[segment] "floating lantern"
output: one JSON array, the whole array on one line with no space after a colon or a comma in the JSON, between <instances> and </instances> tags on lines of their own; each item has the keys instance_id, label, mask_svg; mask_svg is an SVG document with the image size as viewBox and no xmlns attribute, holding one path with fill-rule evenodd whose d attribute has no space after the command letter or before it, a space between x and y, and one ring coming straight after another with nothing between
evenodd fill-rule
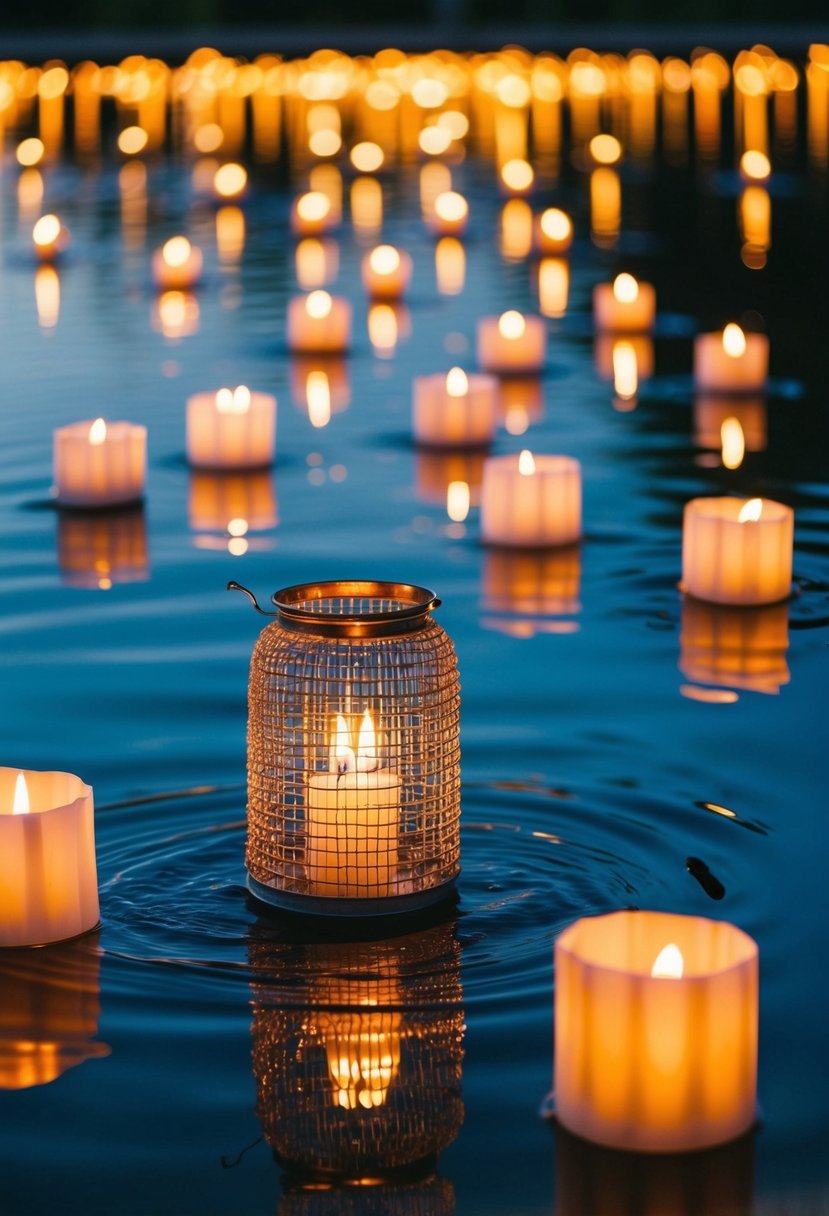
<instances>
[{"instance_id":1,"label":"floating lantern","mask_svg":"<svg viewBox=\"0 0 829 1216\"><path fill-rule=\"evenodd\" d=\"M260 468L273 464L275 450L276 420L276 398L271 394L250 391L245 385L232 389L223 387L216 392L201 392L188 397L186 407L186 437L188 462L194 468L225 469Z\"/></svg>"},{"instance_id":2,"label":"floating lantern","mask_svg":"<svg viewBox=\"0 0 829 1216\"><path fill-rule=\"evenodd\" d=\"M746 608L707 603L686 595L682 605L679 668L687 678L697 683L776 695L791 678L786 655L789 646L788 603L782 603Z\"/></svg>"},{"instance_id":3,"label":"floating lantern","mask_svg":"<svg viewBox=\"0 0 829 1216\"><path fill-rule=\"evenodd\" d=\"M427 218L427 222L432 233L438 236L461 236L466 231L469 215L469 207L465 198L457 192L448 190L437 195L433 202L431 212Z\"/></svg>"},{"instance_id":4,"label":"floating lantern","mask_svg":"<svg viewBox=\"0 0 829 1216\"><path fill-rule=\"evenodd\" d=\"M349 348L351 336L351 306L348 300L340 297L333 297L325 290L315 290L306 296L294 297L289 301L287 319L287 343L290 350L295 353L342 354Z\"/></svg>"},{"instance_id":5,"label":"floating lantern","mask_svg":"<svg viewBox=\"0 0 829 1216\"><path fill-rule=\"evenodd\" d=\"M769 340L765 334L744 332L737 323L728 323L721 333L709 333L697 335L694 344L694 379L697 389L713 391L738 392L755 392L764 388L768 376Z\"/></svg>"},{"instance_id":6,"label":"floating lantern","mask_svg":"<svg viewBox=\"0 0 829 1216\"><path fill-rule=\"evenodd\" d=\"M578 460L562 455L534 455L527 449L519 454L490 457L485 461L481 497L481 539L486 544L522 548L542 548L573 543L581 538L581 468Z\"/></svg>"},{"instance_id":7,"label":"floating lantern","mask_svg":"<svg viewBox=\"0 0 829 1216\"><path fill-rule=\"evenodd\" d=\"M78 936L97 926L99 919L92 788L70 773L19 770L0 767L0 946L37 946Z\"/></svg>"},{"instance_id":8,"label":"floating lantern","mask_svg":"<svg viewBox=\"0 0 829 1216\"><path fill-rule=\"evenodd\" d=\"M477 359L483 371L502 374L536 372L543 368L546 357L547 330L543 318L536 316L527 316L515 310L510 310L498 316L485 316L480 318L477 325Z\"/></svg>"},{"instance_id":9,"label":"floating lantern","mask_svg":"<svg viewBox=\"0 0 829 1216\"><path fill-rule=\"evenodd\" d=\"M328 195L320 191L311 191L297 198L292 206L290 219L291 229L294 235L305 237L321 235L337 225L336 212Z\"/></svg>"},{"instance_id":10,"label":"floating lantern","mask_svg":"<svg viewBox=\"0 0 829 1216\"><path fill-rule=\"evenodd\" d=\"M697 598L714 603L741 605L768 604L788 598L791 590L794 514L790 507L772 500L758 498L747 500L734 497L713 497L690 500L684 508L682 546L682 590Z\"/></svg>"},{"instance_id":11,"label":"floating lantern","mask_svg":"<svg viewBox=\"0 0 829 1216\"><path fill-rule=\"evenodd\" d=\"M587 1139L616 1149L671 1153L707 1148L739 1137L755 1123L758 1019L758 951L754 941L735 926L702 918L637 911L626 911L577 921L560 935L555 944L555 1114L565 1128Z\"/></svg>"},{"instance_id":12,"label":"floating lantern","mask_svg":"<svg viewBox=\"0 0 829 1216\"><path fill-rule=\"evenodd\" d=\"M593 292L594 323L598 331L636 333L647 332L653 329L656 309L655 289L651 284L637 281L633 275L622 273L616 277L612 284L605 283L596 285Z\"/></svg>"},{"instance_id":13,"label":"floating lantern","mask_svg":"<svg viewBox=\"0 0 829 1216\"><path fill-rule=\"evenodd\" d=\"M55 430L53 438L54 483L57 500L61 506L93 508L135 502L143 497L146 465L146 427L126 422L107 422L102 418L69 424Z\"/></svg>"},{"instance_id":14,"label":"floating lantern","mask_svg":"<svg viewBox=\"0 0 829 1216\"><path fill-rule=\"evenodd\" d=\"M165 291L170 290L185 291L196 286L202 276L203 258L201 250L191 244L185 236L177 236L170 239L152 254L152 273L154 282L158 288Z\"/></svg>"},{"instance_id":15,"label":"floating lantern","mask_svg":"<svg viewBox=\"0 0 829 1216\"><path fill-rule=\"evenodd\" d=\"M249 690L247 867L251 892L269 904L326 914L367 915L407 911L445 898L458 872L459 816L458 676L452 643L430 615L440 602L429 590L404 584L364 581L344 581L294 586L275 593L276 619L262 634L253 653Z\"/></svg>"},{"instance_id":16,"label":"floating lantern","mask_svg":"<svg viewBox=\"0 0 829 1216\"><path fill-rule=\"evenodd\" d=\"M444 377L443 373L415 377L413 383L413 434L416 442L429 446L463 447L486 446L492 441L497 423L498 383L495 377L481 374L469 376L459 367L453 367Z\"/></svg>"},{"instance_id":17,"label":"floating lantern","mask_svg":"<svg viewBox=\"0 0 829 1216\"><path fill-rule=\"evenodd\" d=\"M144 510L139 506L111 511L60 511L58 515L57 550L62 582L69 586L92 589L109 590L116 584L143 581L149 577L149 563Z\"/></svg>"},{"instance_id":18,"label":"floating lantern","mask_svg":"<svg viewBox=\"0 0 829 1216\"><path fill-rule=\"evenodd\" d=\"M547 208L537 219L535 225L535 247L541 254L559 256L567 253L571 248L574 237L574 230L572 221L569 215L559 208Z\"/></svg>"},{"instance_id":19,"label":"floating lantern","mask_svg":"<svg viewBox=\"0 0 829 1216\"><path fill-rule=\"evenodd\" d=\"M245 195L248 185L248 173L243 165L233 162L229 162L219 166L214 175L212 185L213 192L216 198L223 201L236 200L241 198Z\"/></svg>"},{"instance_id":20,"label":"floating lantern","mask_svg":"<svg viewBox=\"0 0 829 1216\"><path fill-rule=\"evenodd\" d=\"M563 317L567 312L569 296L570 276L569 260L564 257L545 257L539 261L537 272L538 276L537 285L540 312L544 317L558 318Z\"/></svg>"},{"instance_id":21,"label":"floating lantern","mask_svg":"<svg viewBox=\"0 0 829 1216\"><path fill-rule=\"evenodd\" d=\"M40 217L34 226L32 233L32 244L35 254L39 261L44 262L55 261L68 247L70 238L68 229L64 226L57 215L49 214Z\"/></svg>"}]
</instances>

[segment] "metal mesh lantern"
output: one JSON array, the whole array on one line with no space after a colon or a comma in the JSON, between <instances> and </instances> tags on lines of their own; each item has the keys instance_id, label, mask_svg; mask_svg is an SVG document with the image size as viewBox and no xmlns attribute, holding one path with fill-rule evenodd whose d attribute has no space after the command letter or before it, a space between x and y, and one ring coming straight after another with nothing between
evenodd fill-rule
<instances>
[{"instance_id":1,"label":"metal mesh lantern","mask_svg":"<svg viewBox=\"0 0 829 1216\"><path fill-rule=\"evenodd\" d=\"M253 652L249 682L247 867L251 892L266 902L288 908L357 915L408 911L445 897L459 870L459 683L452 641L430 615L440 602L430 590L406 584L369 581L342 581L291 586L272 595L276 619L262 632Z\"/></svg>"}]
</instances>

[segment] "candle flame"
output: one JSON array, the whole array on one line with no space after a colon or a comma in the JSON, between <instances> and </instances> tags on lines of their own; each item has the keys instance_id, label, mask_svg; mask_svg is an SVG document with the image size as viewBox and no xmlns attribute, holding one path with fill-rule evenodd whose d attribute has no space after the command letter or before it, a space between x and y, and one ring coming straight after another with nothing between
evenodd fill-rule
<instances>
[{"instance_id":1,"label":"candle flame","mask_svg":"<svg viewBox=\"0 0 829 1216\"><path fill-rule=\"evenodd\" d=\"M758 181L764 181L768 179L771 173L771 164L769 158L761 150L750 149L744 152L740 160L740 172L747 178Z\"/></svg>"},{"instance_id":2,"label":"candle flame","mask_svg":"<svg viewBox=\"0 0 829 1216\"><path fill-rule=\"evenodd\" d=\"M213 181L213 187L216 194L223 198L234 198L243 193L246 188L248 180L247 170L242 165L235 162L229 162L220 166L216 171Z\"/></svg>"},{"instance_id":3,"label":"candle flame","mask_svg":"<svg viewBox=\"0 0 829 1216\"><path fill-rule=\"evenodd\" d=\"M447 395L454 398L464 397L468 393L469 385L468 377L463 369L456 366L447 373L445 385Z\"/></svg>"},{"instance_id":4,"label":"candle flame","mask_svg":"<svg viewBox=\"0 0 829 1216\"><path fill-rule=\"evenodd\" d=\"M540 221L540 227L545 236L552 240L561 241L565 240L572 234L572 222L565 212L556 208L549 208L543 212Z\"/></svg>"},{"instance_id":5,"label":"candle flame","mask_svg":"<svg viewBox=\"0 0 829 1216\"><path fill-rule=\"evenodd\" d=\"M535 463L531 450L525 449L520 453L518 467L519 474L526 476L532 476L535 472Z\"/></svg>"},{"instance_id":6,"label":"candle flame","mask_svg":"<svg viewBox=\"0 0 829 1216\"><path fill-rule=\"evenodd\" d=\"M501 177L504 184L508 189L518 192L524 192L532 186L534 179L534 172L532 166L525 160L518 158L506 162L501 169Z\"/></svg>"},{"instance_id":7,"label":"candle flame","mask_svg":"<svg viewBox=\"0 0 829 1216\"><path fill-rule=\"evenodd\" d=\"M240 385L234 390L222 388L215 393L215 404L218 412L224 414L243 414L249 411L252 397L249 389L244 385Z\"/></svg>"},{"instance_id":8,"label":"candle flame","mask_svg":"<svg viewBox=\"0 0 829 1216\"><path fill-rule=\"evenodd\" d=\"M745 353L746 347L746 339L745 334L741 327L735 323L730 323L725 326L722 336L722 343L725 354L732 358L739 358Z\"/></svg>"},{"instance_id":9,"label":"candle flame","mask_svg":"<svg viewBox=\"0 0 829 1216\"><path fill-rule=\"evenodd\" d=\"M722 463L726 469L736 469L741 465L745 454L745 435L740 422L736 417L730 416L723 420L721 427L721 437Z\"/></svg>"},{"instance_id":10,"label":"candle flame","mask_svg":"<svg viewBox=\"0 0 829 1216\"><path fill-rule=\"evenodd\" d=\"M762 510L762 498L754 498L749 500L744 504L739 513L738 518L738 523L753 522L760 521Z\"/></svg>"},{"instance_id":11,"label":"candle flame","mask_svg":"<svg viewBox=\"0 0 829 1216\"><path fill-rule=\"evenodd\" d=\"M32 137L23 140L18 146L16 150L16 158L19 164L23 167L32 167L38 164L42 159L45 153L45 148L43 142L38 138Z\"/></svg>"},{"instance_id":12,"label":"candle flame","mask_svg":"<svg viewBox=\"0 0 829 1216\"><path fill-rule=\"evenodd\" d=\"M351 150L350 155L351 164L360 173L373 173L382 167L385 157L384 153L381 147L375 143L368 141L357 143Z\"/></svg>"},{"instance_id":13,"label":"candle flame","mask_svg":"<svg viewBox=\"0 0 829 1216\"><path fill-rule=\"evenodd\" d=\"M609 134L603 133L595 136L590 140L589 149L591 156L596 163L602 165L610 165L619 161L622 154L622 146L618 139Z\"/></svg>"},{"instance_id":14,"label":"candle flame","mask_svg":"<svg viewBox=\"0 0 829 1216\"><path fill-rule=\"evenodd\" d=\"M315 370L308 373L306 384L306 395L309 420L314 428L321 428L327 425L331 417L331 392L329 378L325 371Z\"/></svg>"},{"instance_id":15,"label":"candle flame","mask_svg":"<svg viewBox=\"0 0 829 1216\"><path fill-rule=\"evenodd\" d=\"M369 258L369 263L372 271L379 275L388 275L393 273L399 268L401 259L398 250L390 245L381 245L373 249Z\"/></svg>"},{"instance_id":16,"label":"candle flame","mask_svg":"<svg viewBox=\"0 0 829 1216\"><path fill-rule=\"evenodd\" d=\"M322 290L315 290L309 294L306 300L306 309L308 316L317 319L324 319L331 313L333 302L331 295L327 292Z\"/></svg>"},{"instance_id":17,"label":"candle flame","mask_svg":"<svg viewBox=\"0 0 829 1216\"><path fill-rule=\"evenodd\" d=\"M88 442L94 446L98 446L104 443L106 439L107 429L105 420L100 416L91 424L88 436Z\"/></svg>"},{"instance_id":18,"label":"candle flame","mask_svg":"<svg viewBox=\"0 0 829 1216\"><path fill-rule=\"evenodd\" d=\"M444 191L437 196L434 202L434 213L439 219L449 222L460 222L468 215L468 205L465 198L460 194L454 191Z\"/></svg>"},{"instance_id":19,"label":"candle flame","mask_svg":"<svg viewBox=\"0 0 829 1216\"><path fill-rule=\"evenodd\" d=\"M651 977L656 978L665 978L678 979L682 977L684 970L684 959L679 947L674 943L669 943L660 951L651 969Z\"/></svg>"},{"instance_id":20,"label":"candle flame","mask_svg":"<svg viewBox=\"0 0 829 1216\"><path fill-rule=\"evenodd\" d=\"M520 338L524 333L526 329L526 321L523 315L519 312L515 310L510 310L499 316L498 325L499 332L503 338L510 340L515 340Z\"/></svg>"},{"instance_id":21,"label":"candle flame","mask_svg":"<svg viewBox=\"0 0 829 1216\"><path fill-rule=\"evenodd\" d=\"M12 812L13 815L27 814L30 810L30 802L28 789L24 774L21 771L17 776L15 784Z\"/></svg>"},{"instance_id":22,"label":"candle flame","mask_svg":"<svg viewBox=\"0 0 829 1216\"><path fill-rule=\"evenodd\" d=\"M192 247L190 242L185 236L177 236L167 240L162 249L162 258L166 265L172 268L178 268L184 266L190 256Z\"/></svg>"},{"instance_id":23,"label":"candle flame","mask_svg":"<svg viewBox=\"0 0 829 1216\"><path fill-rule=\"evenodd\" d=\"M361 720L358 736L357 757L357 766L358 770L367 772L374 771L379 767L379 761L377 751L376 734L373 720L370 711L366 709Z\"/></svg>"},{"instance_id":24,"label":"candle flame","mask_svg":"<svg viewBox=\"0 0 829 1216\"><path fill-rule=\"evenodd\" d=\"M470 487L466 481L458 480L449 482L447 489L447 496L446 507L448 516L453 522L462 523L466 520L470 507Z\"/></svg>"},{"instance_id":25,"label":"candle flame","mask_svg":"<svg viewBox=\"0 0 829 1216\"><path fill-rule=\"evenodd\" d=\"M343 715L337 713L332 748L332 762L330 766L334 772L340 775L356 771L356 762L354 752L350 745L348 726Z\"/></svg>"},{"instance_id":26,"label":"candle flame","mask_svg":"<svg viewBox=\"0 0 829 1216\"><path fill-rule=\"evenodd\" d=\"M296 206L297 217L307 222L319 222L326 218L331 210L331 202L328 196L319 191L311 191L301 196L298 200Z\"/></svg>"},{"instance_id":27,"label":"candle flame","mask_svg":"<svg viewBox=\"0 0 829 1216\"><path fill-rule=\"evenodd\" d=\"M57 215L48 214L41 217L35 224L33 229L32 238L35 244L44 247L52 244L60 237L61 223Z\"/></svg>"},{"instance_id":28,"label":"candle flame","mask_svg":"<svg viewBox=\"0 0 829 1216\"><path fill-rule=\"evenodd\" d=\"M618 303L625 304L630 304L636 301L639 295L639 285L635 277L627 273L622 273L617 276L613 283L613 294Z\"/></svg>"}]
</instances>

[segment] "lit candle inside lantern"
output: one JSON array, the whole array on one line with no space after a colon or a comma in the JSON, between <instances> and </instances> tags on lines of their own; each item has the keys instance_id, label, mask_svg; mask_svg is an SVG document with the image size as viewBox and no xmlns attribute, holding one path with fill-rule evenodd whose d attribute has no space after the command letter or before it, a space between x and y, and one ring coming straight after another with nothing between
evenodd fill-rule
<instances>
[{"instance_id":1,"label":"lit candle inside lantern","mask_svg":"<svg viewBox=\"0 0 829 1216\"><path fill-rule=\"evenodd\" d=\"M94 836L93 789L69 773L22 771L0 767L0 947L41 945L74 937L93 928L99 922L99 911Z\"/></svg>"},{"instance_id":2,"label":"lit candle inside lantern","mask_svg":"<svg viewBox=\"0 0 829 1216\"><path fill-rule=\"evenodd\" d=\"M361 718L355 751L347 719L341 714L336 715L336 725L329 742L329 772L312 774L308 780L307 828L307 872L315 895L333 897L385 897L396 893L402 780L396 772L381 768L373 719L367 709Z\"/></svg>"},{"instance_id":3,"label":"lit candle inside lantern","mask_svg":"<svg viewBox=\"0 0 829 1216\"><path fill-rule=\"evenodd\" d=\"M188 398L186 408L186 437L188 462L195 468L224 469L258 468L272 464L274 459L276 422L276 398L270 394L251 391L241 384L236 389L222 388L215 392L201 392Z\"/></svg>"},{"instance_id":4,"label":"lit candle inside lantern","mask_svg":"<svg viewBox=\"0 0 829 1216\"><path fill-rule=\"evenodd\" d=\"M126 422L106 423L102 417L92 421L83 421L55 429L53 450L55 491L59 505L77 507L100 507L137 501L143 496L146 464L146 427Z\"/></svg>"},{"instance_id":5,"label":"lit candle inside lantern","mask_svg":"<svg viewBox=\"0 0 829 1216\"><path fill-rule=\"evenodd\" d=\"M292 232L299 237L318 236L336 226L336 215L330 197L321 191L310 191L297 198L292 207L290 220Z\"/></svg>"},{"instance_id":6,"label":"lit candle inside lantern","mask_svg":"<svg viewBox=\"0 0 829 1216\"><path fill-rule=\"evenodd\" d=\"M537 316L527 316L515 310L509 310L498 317L486 316L479 319L477 326L477 359L483 371L503 374L536 372L542 369L545 361L547 334L544 319Z\"/></svg>"},{"instance_id":7,"label":"lit candle inside lantern","mask_svg":"<svg viewBox=\"0 0 829 1216\"><path fill-rule=\"evenodd\" d=\"M697 335L694 344L694 378L697 388L707 390L719 390L735 392L754 391L763 388L767 380L769 355L769 338L763 333L746 333L736 323L728 323L721 333L709 333Z\"/></svg>"},{"instance_id":8,"label":"lit candle inside lantern","mask_svg":"<svg viewBox=\"0 0 829 1216\"><path fill-rule=\"evenodd\" d=\"M367 254L362 261L361 274L364 288L367 294L374 299L399 299L404 295L408 288L412 272L412 258L407 252L399 250L390 245L380 245Z\"/></svg>"},{"instance_id":9,"label":"lit candle inside lantern","mask_svg":"<svg viewBox=\"0 0 829 1216\"><path fill-rule=\"evenodd\" d=\"M491 457L485 461L481 494L481 537L484 543L522 548L543 548L572 543L581 537L581 469L578 460L562 455L533 455L528 449L519 454Z\"/></svg>"},{"instance_id":10,"label":"lit candle inside lantern","mask_svg":"<svg viewBox=\"0 0 829 1216\"><path fill-rule=\"evenodd\" d=\"M788 598L791 588L794 516L791 507L766 499L746 500L730 497L692 499L684 508L682 546L682 589L697 598L714 603L741 605L768 604Z\"/></svg>"},{"instance_id":11,"label":"lit candle inside lantern","mask_svg":"<svg viewBox=\"0 0 829 1216\"><path fill-rule=\"evenodd\" d=\"M597 329L606 332L648 332L654 327L656 307L655 291L652 284L637 281L635 277L627 273L622 273L616 277L612 284L605 283L596 285L593 292L594 321Z\"/></svg>"},{"instance_id":12,"label":"lit candle inside lantern","mask_svg":"<svg viewBox=\"0 0 829 1216\"><path fill-rule=\"evenodd\" d=\"M290 350L297 353L322 353L337 354L345 352L349 348L351 333L351 305L347 299L332 296L324 290L316 290L304 297L294 297L289 301L287 319L287 342Z\"/></svg>"},{"instance_id":13,"label":"lit candle inside lantern","mask_svg":"<svg viewBox=\"0 0 829 1216\"><path fill-rule=\"evenodd\" d=\"M731 924L693 917L634 911L579 920L560 935L555 945L555 1110L560 1123L581 1137L616 1149L651 1152L682 1152L709 1147L739 1137L755 1123L758 1016L758 950L753 940Z\"/></svg>"},{"instance_id":14,"label":"lit candle inside lantern","mask_svg":"<svg viewBox=\"0 0 829 1216\"><path fill-rule=\"evenodd\" d=\"M480 374L469 376L459 367L454 367L446 375L438 374L415 377L413 383L413 431L415 442L429 446L463 447L486 446L492 441L497 423L498 383L494 376Z\"/></svg>"},{"instance_id":15,"label":"lit candle inside lantern","mask_svg":"<svg viewBox=\"0 0 829 1216\"><path fill-rule=\"evenodd\" d=\"M40 217L34 226L32 233L32 239L33 249L38 260L42 262L52 261L59 257L69 245L69 231L62 223L57 215L49 214Z\"/></svg>"},{"instance_id":16,"label":"lit candle inside lantern","mask_svg":"<svg viewBox=\"0 0 829 1216\"><path fill-rule=\"evenodd\" d=\"M155 250L152 259L152 273L155 284L160 290L185 290L194 287L201 277L203 265L203 256L200 249L192 245L185 236L177 236L169 239L160 249Z\"/></svg>"},{"instance_id":17,"label":"lit candle inside lantern","mask_svg":"<svg viewBox=\"0 0 829 1216\"><path fill-rule=\"evenodd\" d=\"M541 254L558 256L567 253L572 246L574 234L573 224L569 215L561 209L555 208L547 208L537 219L535 227L535 246Z\"/></svg>"},{"instance_id":18,"label":"lit candle inside lantern","mask_svg":"<svg viewBox=\"0 0 829 1216\"><path fill-rule=\"evenodd\" d=\"M430 213L427 218L428 225L432 233L439 236L461 236L466 231L469 215L469 207L465 198L457 192L448 190L437 195L435 199Z\"/></svg>"}]
</instances>

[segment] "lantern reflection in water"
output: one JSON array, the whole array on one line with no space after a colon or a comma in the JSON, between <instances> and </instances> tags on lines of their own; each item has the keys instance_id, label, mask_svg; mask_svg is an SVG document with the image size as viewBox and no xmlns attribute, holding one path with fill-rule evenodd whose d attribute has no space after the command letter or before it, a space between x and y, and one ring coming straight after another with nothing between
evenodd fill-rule
<instances>
[{"instance_id":1,"label":"lantern reflection in water","mask_svg":"<svg viewBox=\"0 0 829 1216\"><path fill-rule=\"evenodd\" d=\"M263 470L258 472L238 473L193 472L190 477L188 506L189 526L195 534L194 543L197 548L226 550L233 556L241 556L253 548L272 548L272 543L251 538L249 533L268 531L279 523L272 473Z\"/></svg>"},{"instance_id":2,"label":"lantern reflection in water","mask_svg":"<svg viewBox=\"0 0 829 1216\"><path fill-rule=\"evenodd\" d=\"M686 677L696 683L776 695L791 678L786 658L789 642L787 603L745 608L711 604L685 596L682 607L679 668Z\"/></svg>"},{"instance_id":3,"label":"lantern reflection in water","mask_svg":"<svg viewBox=\"0 0 829 1216\"><path fill-rule=\"evenodd\" d=\"M488 549L484 557L482 585L482 625L515 638L532 637L540 633L574 633L580 628L577 621L559 619L576 616L580 611L581 550L577 544L550 551L532 551Z\"/></svg>"},{"instance_id":4,"label":"lantern reflection in water","mask_svg":"<svg viewBox=\"0 0 829 1216\"><path fill-rule=\"evenodd\" d=\"M68 586L109 590L114 584L147 581L150 573L144 510L140 507L98 512L62 510L58 513L58 562L63 582Z\"/></svg>"},{"instance_id":5,"label":"lantern reflection in water","mask_svg":"<svg viewBox=\"0 0 829 1216\"><path fill-rule=\"evenodd\" d=\"M460 953L453 924L442 924L390 941L288 943L256 938L249 944L253 1011L253 1068L258 1090L257 1115L276 1159L297 1180L377 1185L399 1178L427 1177L433 1173L439 1155L456 1136L463 1119L461 1084L464 1026L460 980Z\"/></svg>"},{"instance_id":6,"label":"lantern reflection in water","mask_svg":"<svg viewBox=\"0 0 829 1216\"><path fill-rule=\"evenodd\" d=\"M97 932L81 940L35 950L7 950L0 952L0 1090L15 1090L48 1083L84 1061L109 1055L111 1049L105 1044L92 1041L98 1032L100 1012L100 952Z\"/></svg>"},{"instance_id":7,"label":"lantern reflection in water","mask_svg":"<svg viewBox=\"0 0 829 1216\"><path fill-rule=\"evenodd\" d=\"M361 1180L351 1186L329 1186L315 1182L308 1184L288 1185L278 1207L278 1216L453 1216L455 1209L455 1197L453 1185L446 1179L433 1175L422 1180L389 1185L378 1182L369 1186Z\"/></svg>"}]
</instances>

